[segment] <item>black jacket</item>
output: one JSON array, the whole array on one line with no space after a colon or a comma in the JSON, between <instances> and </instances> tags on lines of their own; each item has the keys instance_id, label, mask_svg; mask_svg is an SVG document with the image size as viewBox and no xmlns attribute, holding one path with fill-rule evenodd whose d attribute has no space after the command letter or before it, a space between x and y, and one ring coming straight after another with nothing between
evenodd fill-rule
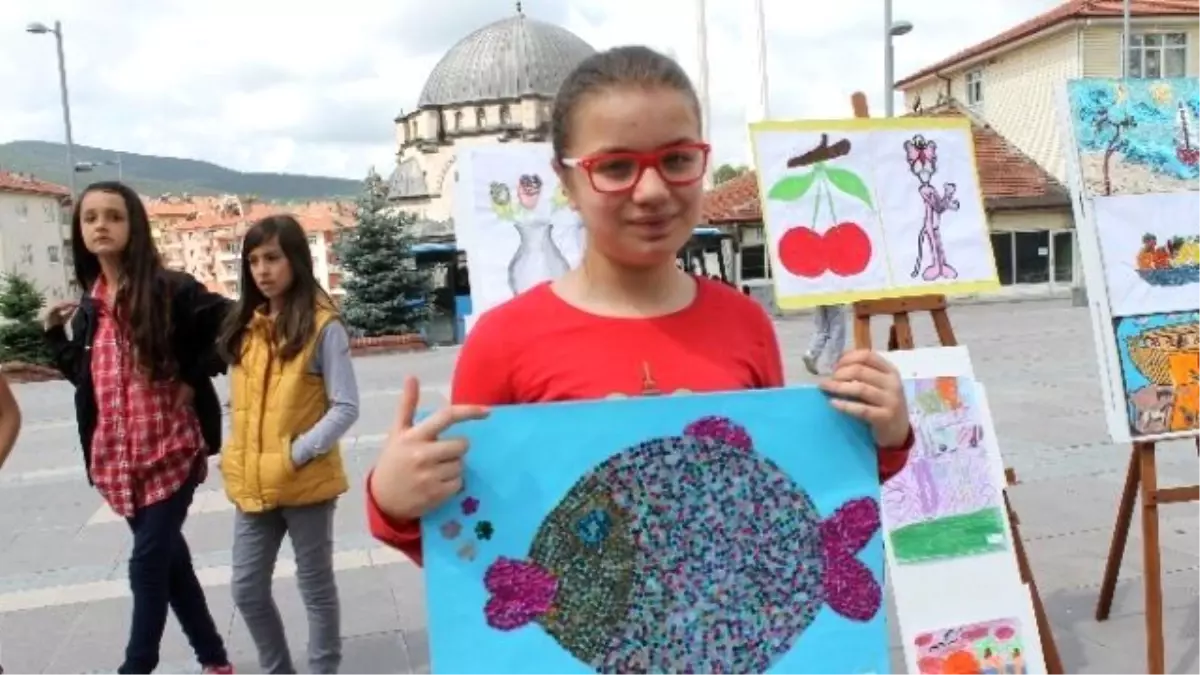
<instances>
[{"instance_id":1,"label":"black jacket","mask_svg":"<svg viewBox=\"0 0 1200 675\"><path fill-rule=\"evenodd\" d=\"M203 436L210 455L220 452L222 437L222 412L212 378L226 371L226 365L217 354L216 343L223 320L233 303L223 296L209 291L191 276L182 272L163 270L158 281L161 291L172 293L172 338L174 355L179 367L180 379L194 390L193 404L200 422ZM96 424L97 408L91 372L91 349L96 329L97 308L89 292L85 292L71 321L71 339L61 325L51 329L44 334L52 350L57 368L75 387L75 403L78 427L86 472L91 484L90 467L91 443Z\"/></svg>"}]
</instances>

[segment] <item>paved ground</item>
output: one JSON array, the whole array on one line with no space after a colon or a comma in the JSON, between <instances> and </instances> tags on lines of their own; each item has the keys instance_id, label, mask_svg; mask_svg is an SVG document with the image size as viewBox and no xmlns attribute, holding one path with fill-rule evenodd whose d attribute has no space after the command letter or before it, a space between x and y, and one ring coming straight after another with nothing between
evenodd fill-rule
<instances>
[{"instance_id":1,"label":"paved ground","mask_svg":"<svg viewBox=\"0 0 1200 675\"><path fill-rule=\"evenodd\" d=\"M1136 523L1111 619L1101 625L1091 618L1129 450L1107 443L1087 311L1054 301L957 307L952 314L960 341L970 347L978 376L986 383L1006 459L1024 482L1011 492L1068 672L1145 672L1139 535ZM114 519L82 477L69 390L63 383L19 385L16 390L26 416L21 440L0 478L0 660L8 672L111 672L120 661L130 605L125 579L129 535L124 524ZM428 670L421 575L414 567L374 544L366 531L360 480L375 455L395 405L402 376L415 373L432 394L445 391L456 351L446 350L420 355L362 358L357 363L364 412L344 445L355 488L343 501L337 517L339 582L344 610L345 673L423 672ZM1198 512L1193 504L1163 507L1161 524L1168 671L1195 674L1200 630ZM197 565L240 672L257 670L250 642L228 596L231 513L214 477L201 490L186 528ZM298 665L304 661L305 619L289 566L280 564L275 591L288 624ZM1158 464L1163 484L1196 481L1198 460L1190 444L1178 444L1161 452ZM790 378L806 379L799 357L809 335L809 320L801 318L779 323ZM162 672L195 672L188 646L172 618L164 643ZM919 344L934 344L928 319L917 319ZM875 339L882 345L885 327L878 325Z\"/></svg>"}]
</instances>

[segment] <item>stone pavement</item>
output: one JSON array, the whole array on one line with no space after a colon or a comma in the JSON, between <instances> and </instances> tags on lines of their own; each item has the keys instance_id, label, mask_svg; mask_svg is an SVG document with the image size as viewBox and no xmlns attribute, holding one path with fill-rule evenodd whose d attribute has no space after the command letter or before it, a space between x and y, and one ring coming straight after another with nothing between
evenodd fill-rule
<instances>
[{"instance_id":1,"label":"stone pavement","mask_svg":"<svg viewBox=\"0 0 1200 675\"><path fill-rule=\"evenodd\" d=\"M1088 314L1061 301L955 307L951 314L959 340L970 348L978 377L986 384L1007 465L1016 469L1023 484L1010 491L1068 672L1145 672L1139 531L1136 520L1110 621L1094 622L1094 607L1129 451L1107 442ZM111 672L120 662L130 611L125 562L130 538L125 525L114 518L82 476L69 386L61 382L15 386L26 420L20 440L0 479L0 661L8 672ZM361 483L392 417L403 375L417 374L431 400L445 394L456 352L452 349L421 354L361 358L356 362L362 397L362 416L343 444L354 488L342 501L337 517L337 561L345 640L344 673L424 672L429 670L421 573L399 556L375 544L366 530ZM1196 672L1200 628L1198 510L1194 504L1160 508L1168 670L1179 673ZM186 528L199 572L239 672L258 670L250 641L231 603L228 584L232 526L230 509L215 474L200 490ZM275 586L298 666L303 667L306 626L285 544ZM1158 454L1161 485L1196 481L1197 457L1190 444L1178 443ZM790 379L808 381L799 359L811 331L808 317L799 317L778 323ZM172 617L164 639L161 672L196 672L187 643ZM919 345L935 344L928 317L915 318ZM884 344L885 326L877 319L875 344ZM896 641L893 652L898 672L904 670Z\"/></svg>"}]
</instances>

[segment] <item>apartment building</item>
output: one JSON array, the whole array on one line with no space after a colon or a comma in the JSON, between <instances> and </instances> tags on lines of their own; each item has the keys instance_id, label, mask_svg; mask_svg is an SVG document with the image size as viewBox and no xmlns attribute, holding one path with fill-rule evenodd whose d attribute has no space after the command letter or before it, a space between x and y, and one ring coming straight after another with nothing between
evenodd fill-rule
<instances>
[{"instance_id":1,"label":"apartment building","mask_svg":"<svg viewBox=\"0 0 1200 675\"><path fill-rule=\"evenodd\" d=\"M1130 0L1130 43L1128 53L1122 54L1123 0L1069 0L1044 13L897 81L910 114L929 114L948 107L959 107L999 134L1018 151L1043 168L1060 184L1066 184L1065 160L1058 109L1061 90L1068 79L1084 77L1120 77L1127 59L1130 78L1197 77L1197 45L1200 40L1200 0ZM991 216L992 240L1001 281L1007 286L1061 288L1078 272L1073 235L1073 215L1070 210L1040 207L1011 212L1004 217Z\"/></svg>"},{"instance_id":2,"label":"apartment building","mask_svg":"<svg viewBox=\"0 0 1200 675\"><path fill-rule=\"evenodd\" d=\"M163 197L146 201L154 237L166 266L189 273L214 291L230 297L239 297L241 289L241 240L252 223L270 215L287 214L295 216L307 233L316 278L336 300L345 294L341 286L343 273L333 249L340 228L354 226L353 206L339 202L309 202L294 204L269 204L230 195L221 197Z\"/></svg>"},{"instance_id":3,"label":"apartment building","mask_svg":"<svg viewBox=\"0 0 1200 675\"><path fill-rule=\"evenodd\" d=\"M69 209L70 191L67 187L47 182L26 174L0 171L0 273L18 273L24 275L43 293L48 304L73 296L74 283L69 279L73 274L73 266L69 244Z\"/></svg>"}]
</instances>

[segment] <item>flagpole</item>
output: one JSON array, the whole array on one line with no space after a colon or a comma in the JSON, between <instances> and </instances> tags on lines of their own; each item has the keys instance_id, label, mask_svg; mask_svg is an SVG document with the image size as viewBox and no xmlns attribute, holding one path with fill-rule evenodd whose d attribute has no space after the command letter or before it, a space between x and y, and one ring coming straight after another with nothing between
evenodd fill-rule
<instances>
[{"instance_id":1,"label":"flagpole","mask_svg":"<svg viewBox=\"0 0 1200 675\"><path fill-rule=\"evenodd\" d=\"M756 106L751 115L751 121L761 121L769 118L768 76L765 19L763 0L754 0L754 25L755 31L753 43L755 47L755 72L758 88Z\"/></svg>"},{"instance_id":2,"label":"flagpole","mask_svg":"<svg viewBox=\"0 0 1200 675\"><path fill-rule=\"evenodd\" d=\"M698 78L698 91L701 107L701 121L703 132L708 138L712 138L711 97L710 99L707 31L706 18L706 0L696 0L696 19L698 62L699 67ZM704 180L704 189L710 189L713 185L715 167L711 161L707 168Z\"/></svg>"}]
</instances>

